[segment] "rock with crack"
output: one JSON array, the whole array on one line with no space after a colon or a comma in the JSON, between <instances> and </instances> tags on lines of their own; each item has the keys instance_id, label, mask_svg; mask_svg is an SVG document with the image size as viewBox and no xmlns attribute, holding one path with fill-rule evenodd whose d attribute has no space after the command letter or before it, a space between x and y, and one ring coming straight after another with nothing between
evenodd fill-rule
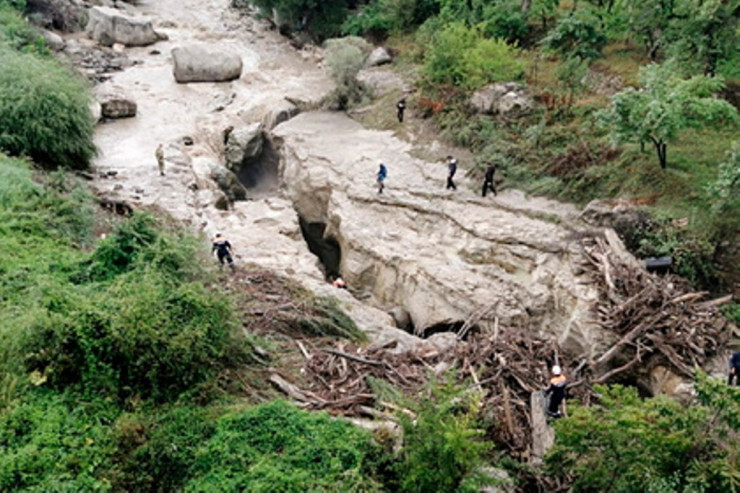
<instances>
[{"instance_id":1,"label":"rock with crack","mask_svg":"<svg viewBox=\"0 0 740 493\"><path fill-rule=\"evenodd\" d=\"M597 293L576 267L584 260L576 234L581 224L571 224L571 211L556 220L520 209L512 210L478 198L478 194L460 190L454 195L443 190L444 170L409 156L410 145L392 137L390 133L364 129L341 113L303 113L274 129L272 138L281 157L280 175L285 192L305 221L326 224L325 236L337 241L341 249L340 274L356 292L367 293L378 306L401 307L407 311L418 334L432 328L437 332L460 327L462 322L476 316L475 326L482 331L492 330L496 323L511 324L568 338L575 351L590 352L598 345L593 342L600 337L589 318ZM378 195L374 186L374 177L380 160L388 164L385 194Z\"/></svg>"},{"instance_id":2,"label":"rock with crack","mask_svg":"<svg viewBox=\"0 0 740 493\"><path fill-rule=\"evenodd\" d=\"M103 45L108 46L118 43L128 46L147 46L167 37L155 31L151 20L147 18L136 18L122 14L119 10L103 7L92 7L89 12L89 17L86 29L89 37Z\"/></svg>"},{"instance_id":3,"label":"rock with crack","mask_svg":"<svg viewBox=\"0 0 740 493\"><path fill-rule=\"evenodd\" d=\"M245 200L247 197L247 192L244 186L239 181L236 175L224 166L213 164L210 170L210 177L215 181L218 186L225 194L229 201Z\"/></svg>"},{"instance_id":4,"label":"rock with crack","mask_svg":"<svg viewBox=\"0 0 740 493\"><path fill-rule=\"evenodd\" d=\"M370 67L382 65L387 64L392 62L392 57L385 48L381 47L376 47L370 54L365 62L365 66Z\"/></svg>"},{"instance_id":5,"label":"rock with crack","mask_svg":"<svg viewBox=\"0 0 740 493\"><path fill-rule=\"evenodd\" d=\"M226 137L225 148L225 159L227 168L238 174L245 165L251 160L255 159L261 154L263 146L263 125L260 123L254 123L244 127L231 130Z\"/></svg>"},{"instance_id":6,"label":"rock with crack","mask_svg":"<svg viewBox=\"0 0 740 493\"><path fill-rule=\"evenodd\" d=\"M491 84L475 92L471 98L470 103L471 107L480 113L491 114L499 114L504 116L515 117L522 116L530 112L534 107L534 102L526 88L520 84L513 82L498 84Z\"/></svg>"},{"instance_id":7,"label":"rock with crack","mask_svg":"<svg viewBox=\"0 0 740 493\"><path fill-rule=\"evenodd\" d=\"M263 117L263 125L265 130L267 131L271 130L280 124L292 118L300 113L300 109L293 103L287 100L283 100L273 106L269 112Z\"/></svg>"},{"instance_id":8,"label":"rock with crack","mask_svg":"<svg viewBox=\"0 0 740 493\"><path fill-rule=\"evenodd\" d=\"M238 54L226 51L218 46L198 45L181 46L172 49L173 64L173 75L178 83L201 82L220 82L238 79L241 75L243 64L242 59Z\"/></svg>"},{"instance_id":9,"label":"rock with crack","mask_svg":"<svg viewBox=\"0 0 740 493\"><path fill-rule=\"evenodd\" d=\"M100 103L101 113L102 118L118 119L121 118L128 118L136 116L137 110L137 103L122 93L118 92L102 93L97 98Z\"/></svg>"}]
</instances>

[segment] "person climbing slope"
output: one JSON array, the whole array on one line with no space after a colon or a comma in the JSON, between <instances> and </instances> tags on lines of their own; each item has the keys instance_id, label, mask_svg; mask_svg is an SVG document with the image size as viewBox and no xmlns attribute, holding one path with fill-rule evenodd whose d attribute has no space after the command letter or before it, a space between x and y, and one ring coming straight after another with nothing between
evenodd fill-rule
<instances>
[{"instance_id":1,"label":"person climbing slope","mask_svg":"<svg viewBox=\"0 0 740 493\"><path fill-rule=\"evenodd\" d=\"M221 233L217 233L212 241L212 252L216 252L222 269L225 259L232 271L235 270L232 254L233 252L232 247L228 240L221 235Z\"/></svg>"},{"instance_id":2,"label":"person climbing slope","mask_svg":"<svg viewBox=\"0 0 740 493\"><path fill-rule=\"evenodd\" d=\"M494 183L495 168L492 163L487 163L482 191L482 196L485 197L488 190L492 191L495 197L497 194Z\"/></svg>"},{"instance_id":3,"label":"person climbing slope","mask_svg":"<svg viewBox=\"0 0 740 493\"><path fill-rule=\"evenodd\" d=\"M403 123L404 111L406 107L406 102L405 98L403 98L398 101L396 105L398 122Z\"/></svg>"},{"instance_id":4,"label":"person climbing slope","mask_svg":"<svg viewBox=\"0 0 740 493\"><path fill-rule=\"evenodd\" d=\"M164 169L165 167L164 157L164 153L162 144L159 144L155 152L155 156L157 161L158 169L161 177L165 175Z\"/></svg>"},{"instance_id":5,"label":"person climbing slope","mask_svg":"<svg viewBox=\"0 0 740 493\"><path fill-rule=\"evenodd\" d=\"M447 157L448 173L447 180L446 189L456 190L457 187L453 181L453 178L456 172L457 168L457 160L453 156L449 155Z\"/></svg>"},{"instance_id":6,"label":"person climbing slope","mask_svg":"<svg viewBox=\"0 0 740 493\"><path fill-rule=\"evenodd\" d=\"M545 396L551 395L550 398L547 413L550 417L557 418L562 417L559 408L565 396L567 383L566 377L562 374L562 370L560 366L556 365L552 368L552 376L549 387L544 392Z\"/></svg>"},{"instance_id":7,"label":"person climbing slope","mask_svg":"<svg viewBox=\"0 0 740 493\"><path fill-rule=\"evenodd\" d=\"M380 163L378 172L376 176L378 180L376 180L378 187L378 194L382 194L384 187L384 182L387 176L387 168L384 163Z\"/></svg>"}]
</instances>

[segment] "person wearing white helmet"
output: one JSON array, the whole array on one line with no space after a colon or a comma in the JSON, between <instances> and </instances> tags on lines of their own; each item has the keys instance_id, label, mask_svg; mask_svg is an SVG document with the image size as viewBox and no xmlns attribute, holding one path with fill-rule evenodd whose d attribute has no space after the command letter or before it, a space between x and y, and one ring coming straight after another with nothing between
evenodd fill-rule
<instances>
[{"instance_id":1,"label":"person wearing white helmet","mask_svg":"<svg viewBox=\"0 0 740 493\"><path fill-rule=\"evenodd\" d=\"M565 397L567 382L566 378L562 373L562 368L558 365L554 365L552 368L552 372L553 376L550 380L550 386L545 391L546 396L551 394L547 411L548 415L554 418L562 417L559 409L561 403Z\"/></svg>"}]
</instances>

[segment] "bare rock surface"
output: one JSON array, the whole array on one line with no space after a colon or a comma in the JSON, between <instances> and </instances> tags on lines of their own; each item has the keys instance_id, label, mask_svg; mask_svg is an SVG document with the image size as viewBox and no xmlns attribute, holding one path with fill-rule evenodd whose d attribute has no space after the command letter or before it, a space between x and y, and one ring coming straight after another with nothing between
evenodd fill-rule
<instances>
[{"instance_id":1,"label":"bare rock surface","mask_svg":"<svg viewBox=\"0 0 740 493\"><path fill-rule=\"evenodd\" d=\"M86 31L91 38L106 46L111 46L116 43L120 43L126 46L145 46L155 43L164 37L155 31L151 20L147 18L139 18L129 16L116 9L104 7L92 7L89 11L89 17Z\"/></svg>"},{"instance_id":2,"label":"bare rock surface","mask_svg":"<svg viewBox=\"0 0 740 493\"><path fill-rule=\"evenodd\" d=\"M523 115L531 111L534 107L534 101L525 87L515 82L492 84L484 87L476 91L471 98L470 105L477 111L481 113L492 114L498 114L515 117Z\"/></svg>"},{"instance_id":3,"label":"bare rock surface","mask_svg":"<svg viewBox=\"0 0 740 493\"><path fill-rule=\"evenodd\" d=\"M177 82L181 83L194 82L220 82L238 79L241 75L243 64L241 57L235 52L224 51L220 46L194 45L177 47L172 50L173 66L173 74Z\"/></svg>"}]
</instances>

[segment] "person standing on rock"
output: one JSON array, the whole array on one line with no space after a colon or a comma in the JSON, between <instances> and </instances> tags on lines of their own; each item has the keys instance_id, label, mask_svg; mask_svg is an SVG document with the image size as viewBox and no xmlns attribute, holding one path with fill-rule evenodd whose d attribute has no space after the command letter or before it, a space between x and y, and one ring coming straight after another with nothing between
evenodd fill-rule
<instances>
[{"instance_id":1,"label":"person standing on rock","mask_svg":"<svg viewBox=\"0 0 740 493\"><path fill-rule=\"evenodd\" d=\"M485 197L488 190L490 190L496 196L497 194L494 183L495 166L491 163L487 163L482 191L482 196Z\"/></svg>"},{"instance_id":2,"label":"person standing on rock","mask_svg":"<svg viewBox=\"0 0 740 493\"><path fill-rule=\"evenodd\" d=\"M160 177L165 175L164 168L165 165L164 160L164 156L163 145L159 144L155 152L155 156L157 161L159 173L160 173Z\"/></svg>"},{"instance_id":3,"label":"person standing on rock","mask_svg":"<svg viewBox=\"0 0 740 493\"><path fill-rule=\"evenodd\" d=\"M450 189L455 190L457 188L453 180L455 174L457 169L457 161L452 155L448 155L447 158L448 172L446 188L448 190Z\"/></svg>"},{"instance_id":4,"label":"person standing on rock","mask_svg":"<svg viewBox=\"0 0 740 493\"><path fill-rule=\"evenodd\" d=\"M387 176L387 168L384 163L380 163L378 172L376 176L378 180L376 180L378 187L378 194L382 194L384 187L384 181Z\"/></svg>"},{"instance_id":5,"label":"person standing on rock","mask_svg":"<svg viewBox=\"0 0 740 493\"><path fill-rule=\"evenodd\" d=\"M566 377L562 374L562 370L560 366L556 365L552 368L552 376L549 387L544 392L545 396L551 395L548 406L547 411L548 416L555 418L560 418L561 414L559 409L561 403L565 397L567 382Z\"/></svg>"},{"instance_id":6,"label":"person standing on rock","mask_svg":"<svg viewBox=\"0 0 740 493\"><path fill-rule=\"evenodd\" d=\"M733 379L736 386L740 386L740 351L735 351L732 355L730 359L730 364L728 381L728 385L733 386Z\"/></svg>"},{"instance_id":7,"label":"person standing on rock","mask_svg":"<svg viewBox=\"0 0 740 493\"><path fill-rule=\"evenodd\" d=\"M403 98L398 101L396 105L398 122L401 123L403 122L404 111L406 107L406 100L407 99Z\"/></svg>"},{"instance_id":8,"label":"person standing on rock","mask_svg":"<svg viewBox=\"0 0 740 493\"><path fill-rule=\"evenodd\" d=\"M233 272L235 268L232 255L233 252L232 247L228 240L221 235L221 233L217 233L212 241L212 252L216 252L221 268L223 268L224 261L226 261Z\"/></svg>"}]
</instances>

